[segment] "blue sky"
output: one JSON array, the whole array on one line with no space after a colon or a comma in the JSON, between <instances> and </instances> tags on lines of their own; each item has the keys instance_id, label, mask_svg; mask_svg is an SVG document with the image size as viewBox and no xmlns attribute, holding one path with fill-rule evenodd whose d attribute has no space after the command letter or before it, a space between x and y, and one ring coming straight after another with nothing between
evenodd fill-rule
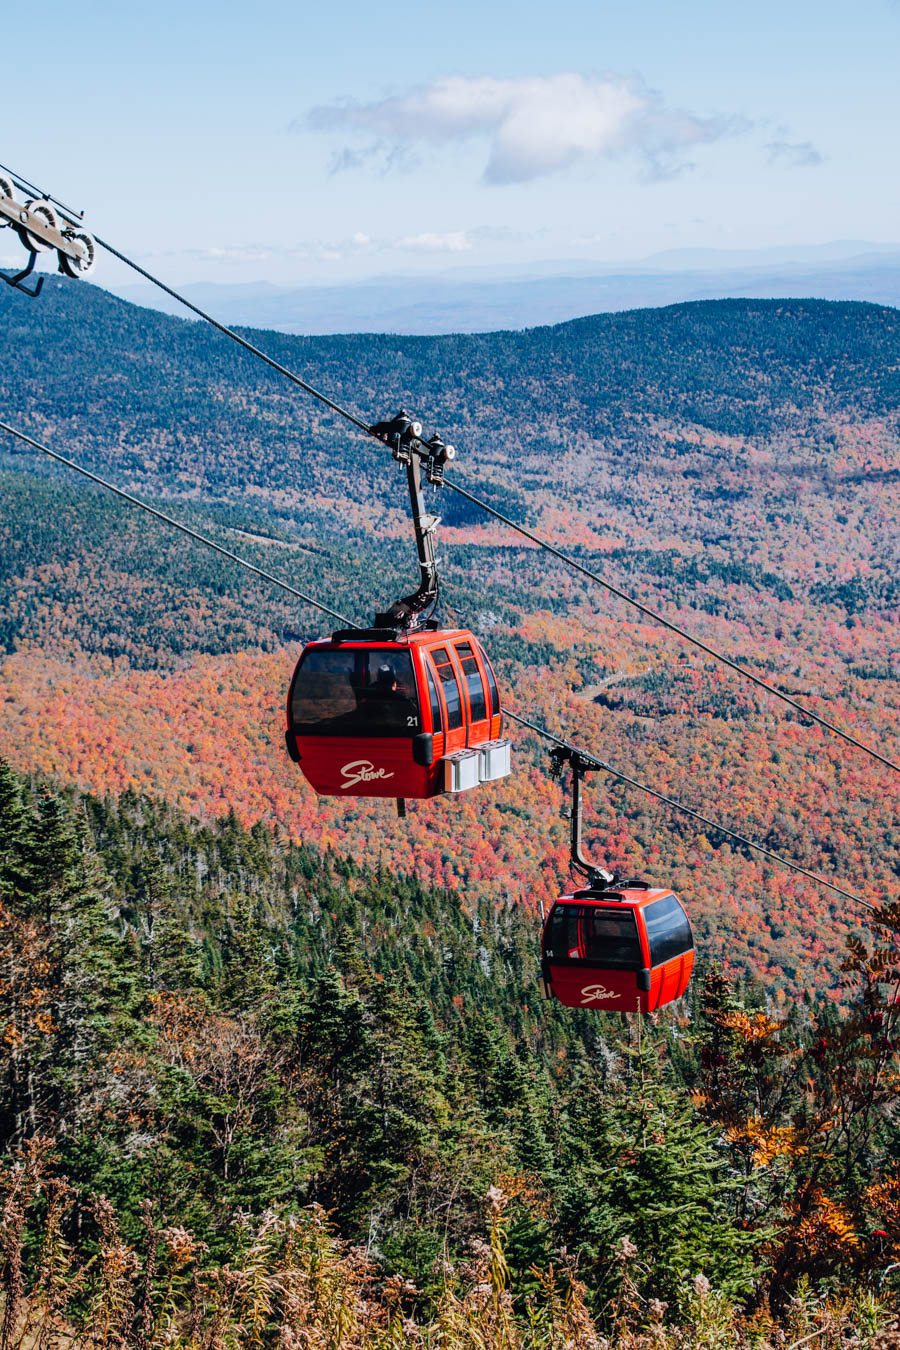
<instances>
[{"instance_id":1,"label":"blue sky","mask_svg":"<svg viewBox=\"0 0 900 1350\"><path fill-rule=\"evenodd\" d=\"M376 274L478 267L529 268L541 260L589 259L613 263L675 248L753 248L848 239L900 241L900 1L760 0L753 6L692 0L493 2L338 4L164 0L140 10L107 0L11 6L3 14L5 73L0 160L86 211L87 224L176 283L194 280L332 283ZM100 283L122 280L104 261ZM13 253L1 234L0 256Z\"/></svg>"}]
</instances>

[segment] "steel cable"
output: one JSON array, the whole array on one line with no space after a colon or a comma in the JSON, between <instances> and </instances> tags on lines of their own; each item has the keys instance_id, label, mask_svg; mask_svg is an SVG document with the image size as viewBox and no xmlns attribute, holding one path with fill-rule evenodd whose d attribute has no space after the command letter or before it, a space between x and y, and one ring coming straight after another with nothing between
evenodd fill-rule
<instances>
[{"instance_id":1,"label":"steel cable","mask_svg":"<svg viewBox=\"0 0 900 1350\"><path fill-rule=\"evenodd\" d=\"M575 750L585 758L594 759L594 767L608 773L619 780L648 794L674 810L687 814L711 829L736 841L873 912L877 912L877 907L823 877L800 866L769 849L705 816L699 812L618 770L608 763L592 755L587 755L577 747L504 706L504 713L517 722L559 746Z\"/></svg>"},{"instance_id":2,"label":"steel cable","mask_svg":"<svg viewBox=\"0 0 900 1350\"><path fill-rule=\"evenodd\" d=\"M552 544L511 519L459 485L446 479L444 484L503 523L546 550L570 567L588 578L645 615L695 646L814 722L880 762L895 772L900 773L900 765L820 716L812 710L719 651L644 604Z\"/></svg>"},{"instance_id":3,"label":"steel cable","mask_svg":"<svg viewBox=\"0 0 900 1350\"><path fill-rule=\"evenodd\" d=\"M302 592L288 583L220 545L208 537L194 530L40 442L7 422L0 420L0 430L4 431L41 453L76 472L150 515L300 599L305 603L339 620L350 628L359 626L341 614ZM579 750L580 754L595 760L597 766L628 785L638 789L668 806L737 841L789 869L876 913L877 907L820 876L709 818L590 754ZM506 713L518 723L548 740L566 748L577 748L519 714L506 709Z\"/></svg>"},{"instance_id":4,"label":"steel cable","mask_svg":"<svg viewBox=\"0 0 900 1350\"><path fill-rule=\"evenodd\" d=\"M900 765L755 674L725 654L666 618L524 526L514 521L463 487L445 478L446 485L484 511L556 557L567 566L583 575L708 655L829 732L868 755L894 772L900 774ZM98 245L216 329L356 427L381 445L385 444L369 424L250 342L233 329L222 323L103 239L95 236Z\"/></svg>"},{"instance_id":5,"label":"steel cable","mask_svg":"<svg viewBox=\"0 0 900 1350\"><path fill-rule=\"evenodd\" d=\"M62 455L6 422L0 420L0 429L19 439L33 448L76 472L152 516L213 550L301 600L305 603L329 615L349 627L358 627L343 615L309 596L282 579L266 571L175 519L106 480L74 461Z\"/></svg>"},{"instance_id":6,"label":"steel cable","mask_svg":"<svg viewBox=\"0 0 900 1350\"><path fill-rule=\"evenodd\" d=\"M368 424L350 411L334 401L296 373L273 358L228 326L222 323L102 239L94 235L98 245L216 329L316 399L347 420L369 436L373 434Z\"/></svg>"}]
</instances>

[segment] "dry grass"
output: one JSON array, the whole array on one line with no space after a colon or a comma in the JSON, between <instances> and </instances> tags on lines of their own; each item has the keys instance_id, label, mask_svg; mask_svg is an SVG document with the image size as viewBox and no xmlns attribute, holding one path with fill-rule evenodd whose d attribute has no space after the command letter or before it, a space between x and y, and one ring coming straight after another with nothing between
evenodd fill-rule
<instances>
[{"instance_id":1,"label":"dry grass","mask_svg":"<svg viewBox=\"0 0 900 1350\"><path fill-rule=\"evenodd\" d=\"M3 1265L1 1350L269 1350L580 1350L845 1350L900 1350L900 1329L887 1308L870 1295L831 1304L801 1294L777 1323L767 1314L748 1319L718 1295L702 1276L672 1296L677 1320L662 1300L641 1300L628 1275L633 1251L626 1239L610 1257L622 1272L617 1299L603 1311L603 1332L588 1310L586 1291L570 1268L533 1272L538 1293L516 1303L510 1294L505 1253L506 1195L494 1188L487 1194L486 1237L474 1243L467 1264L448 1273L443 1292L425 1315L416 1289L397 1277L387 1279L361 1249L339 1241L317 1207L287 1218L270 1212L255 1220L240 1215L233 1221L233 1260L220 1266L210 1262L207 1248L182 1227L157 1227L145 1205L142 1252L123 1238L114 1210L103 1197L82 1197L63 1179L50 1175L38 1147L2 1176L0 1243ZM97 1242L90 1258L76 1252L66 1237L76 1210L90 1217ZM23 1255L26 1223L40 1215L39 1248L27 1269Z\"/></svg>"}]
</instances>

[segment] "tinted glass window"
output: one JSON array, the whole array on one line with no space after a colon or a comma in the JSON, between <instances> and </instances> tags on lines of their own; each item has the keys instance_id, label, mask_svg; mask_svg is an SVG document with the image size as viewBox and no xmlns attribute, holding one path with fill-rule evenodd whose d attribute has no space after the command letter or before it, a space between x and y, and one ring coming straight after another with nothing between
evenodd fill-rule
<instances>
[{"instance_id":1,"label":"tinted glass window","mask_svg":"<svg viewBox=\"0 0 900 1350\"><path fill-rule=\"evenodd\" d=\"M684 910L674 895L668 895L647 906L644 911L649 943L651 966L657 966L692 949L693 945L691 928Z\"/></svg>"},{"instance_id":2,"label":"tinted glass window","mask_svg":"<svg viewBox=\"0 0 900 1350\"><path fill-rule=\"evenodd\" d=\"M586 907L583 922L583 928L586 958L589 962L612 969L638 970L644 966L634 914L630 910L620 909Z\"/></svg>"},{"instance_id":3,"label":"tinted glass window","mask_svg":"<svg viewBox=\"0 0 900 1350\"><path fill-rule=\"evenodd\" d=\"M415 736L420 730L416 686L411 657L408 650L344 650L313 650L304 656L293 686L290 711L293 731L299 735L382 737Z\"/></svg>"},{"instance_id":4,"label":"tinted glass window","mask_svg":"<svg viewBox=\"0 0 900 1350\"><path fill-rule=\"evenodd\" d=\"M460 660L468 691L471 717L473 723L485 720L487 716L487 709L484 686L478 665L470 643L456 643L456 651Z\"/></svg>"},{"instance_id":5,"label":"tinted glass window","mask_svg":"<svg viewBox=\"0 0 900 1350\"><path fill-rule=\"evenodd\" d=\"M461 694L449 653L445 648L439 648L431 652L439 678L443 687L444 696L447 707L448 721L448 731L463 726L463 714Z\"/></svg>"},{"instance_id":6,"label":"tinted glass window","mask_svg":"<svg viewBox=\"0 0 900 1350\"><path fill-rule=\"evenodd\" d=\"M579 949L578 919L580 911L580 906L555 904L551 914L546 954L548 958L557 960L578 959L580 954Z\"/></svg>"},{"instance_id":7,"label":"tinted glass window","mask_svg":"<svg viewBox=\"0 0 900 1350\"><path fill-rule=\"evenodd\" d=\"M492 715L500 715L500 704L499 693L495 676L489 660L485 654L483 646L479 643L479 650L481 654L487 676L490 693L491 707Z\"/></svg>"},{"instance_id":8,"label":"tinted glass window","mask_svg":"<svg viewBox=\"0 0 900 1350\"><path fill-rule=\"evenodd\" d=\"M443 728L443 722L441 705L434 677L430 668L426 662L425 667L427 680L432 721L432 729L434 734L442 733Z\"/></svg>"}]
</instances>

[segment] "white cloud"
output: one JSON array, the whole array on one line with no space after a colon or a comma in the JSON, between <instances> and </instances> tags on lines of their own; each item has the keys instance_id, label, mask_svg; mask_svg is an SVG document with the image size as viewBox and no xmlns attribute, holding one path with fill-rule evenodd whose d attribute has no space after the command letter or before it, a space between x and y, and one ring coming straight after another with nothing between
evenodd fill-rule
<instances>
[{"instance_id":1,"label":"white cloud","mask_svg":"<svg viewBox=\"0 0 900 1350\"><path fill-rule=\"evenodd\" d=\"M702 118L688 111L666 108L660 97L639 79L610 74L562 73L550 76L510 78L447 76L399 95L368 103L347 101L311 109L306 124L317 130L360 132L374 139L362 150L344 147L334 160L337 167L358 167L378 152L392 154L415 143L437 145L481 137L490 141L484 179L493 184L524 182L562 170L574 164L627 155L639 156L651 176L667 175L685 168L684 151L746 128L737 118Z\"/></svg>"},{"instance_id":2,"label":"white cloud","mask_svg":"<svg viewBox=\"0 0 900 1350\"><path fill-rule=\"evenodd\" d=\"M426 232L413 236L403 237L394 242L392 247L403 250L431 253L455 253L472 250L473 244L464 230L442 233Z\"/></svg>"},{"instance_id":3,"label":"white cloud","mask_svg":"<svg viewBox=\"0 0 900 1350\"><path fill-rule=\"evenodd\" d=\"M472 251L483 243L498 240L508 241L533 237L529 234L492 226L477 227L441 232L429 231L403 236L372 236L359 230L341 238L300 240L293 245L266 243L230 246L214 244L201 248L146 251L140 255L145 260L177 256L228 266L235 266L264 262L280 262L300 259L332 262L351 257L384 255L393 253L450 254Z\"/></svg>"},{"instance_id":4,"label":"white cloud","mask_svg":"<svg viewBox=\"0 0 900 1350\"><path fill-rule=\"evenodd\" d=\"M188 250L196 255L214 261L239 264L250 262L268 261L274 256L275 252L271 247L263 246L213 246L202 249Z\"/></svg>"},{"instance_id":5,"label":"white cloud","mask_svg":"<svg viewBox=\"0 0 900 1350\"><path fill-rule=\"evenodd\" d=\"M790 142L786 140L776 140L765 144L769 153L768 158L769 165L781 165L788 168L817 166L823 163L824 157L820 151L809 141L797 142Z\"/></svg>"}]
</instances>

